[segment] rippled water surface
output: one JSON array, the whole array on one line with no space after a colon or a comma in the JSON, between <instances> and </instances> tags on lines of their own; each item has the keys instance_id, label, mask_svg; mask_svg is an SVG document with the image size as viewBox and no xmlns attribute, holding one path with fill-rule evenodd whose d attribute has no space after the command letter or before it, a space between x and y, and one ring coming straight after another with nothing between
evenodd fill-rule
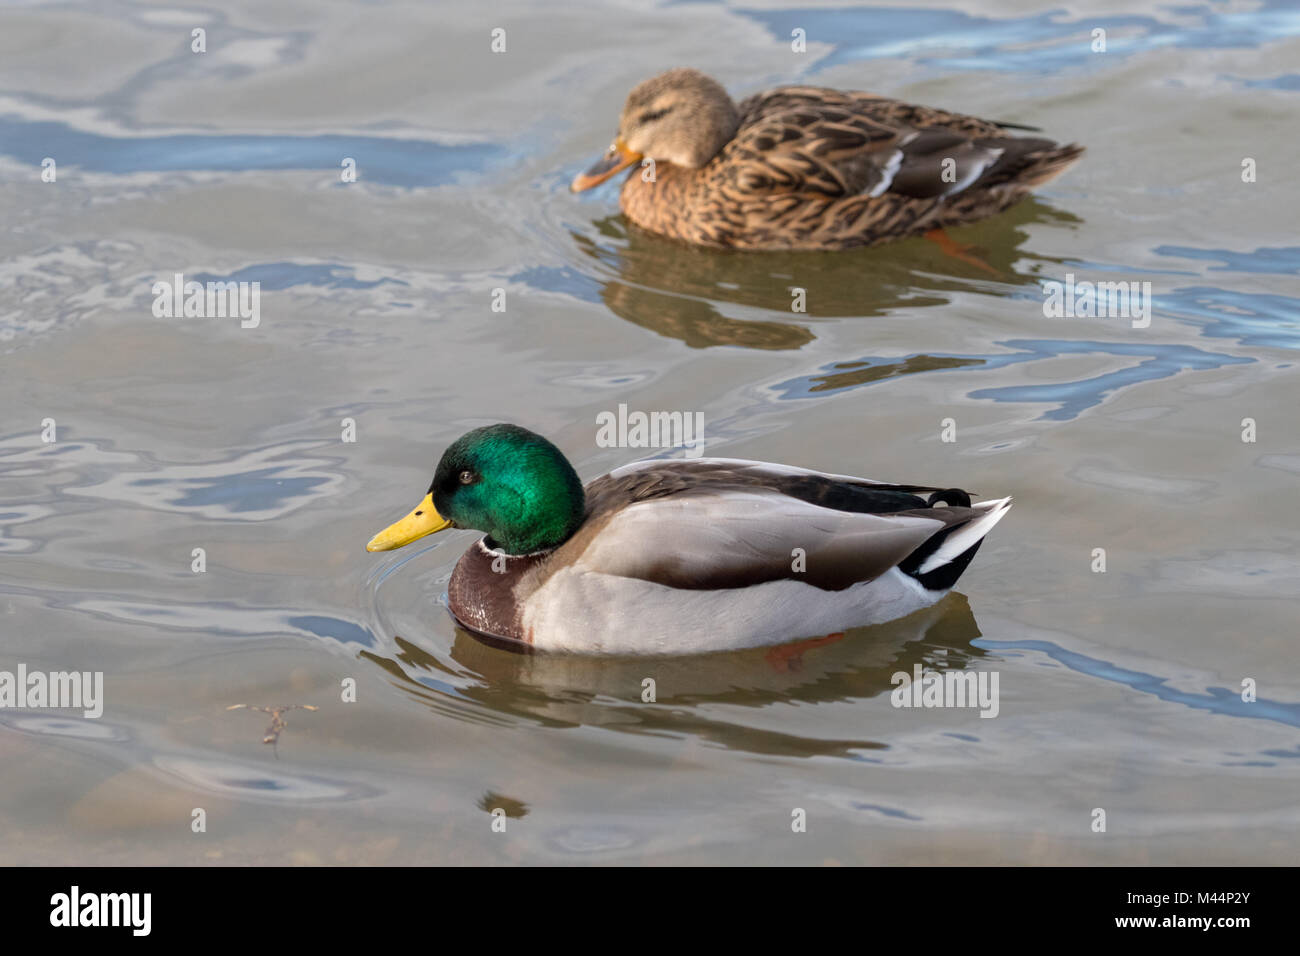
<instances>
[{"instance_id":1,"label":"rippled water surface","mask_svg":"<svg viewBox=\"0 0 1300 956\"><path fill-rule=\"evenodd\" d=\"M0 709L0 862L186 863L657 862L1294 862L1300 758L1297 360L1300 343L1295 147L1300 109L1300 8L1288 0L1165 3L992 0L943 5L558 3L237 3L199 9L126 3L5 6L0 21L0 668L103 670L107 703L98 721L68 711ZM709 452L1017 498L952 596L925 613L816 647L653 661L522 655L484 645L456 627L443 608L448 575L473 534L453 531L395 554L367 555L364 541L419 497L445 444L472 426L509 419L551 436L589 479L642 453L596 446L595 416L618 407L703 412ZM571 196L566 183L608 143L624 93L641 78L679 63L706 68L738 95L790 81L864 89L1031 126L1089 148L1080 165L1007 214L952 233L972 254L957 259L923 239L841 254L734 254L688 249L629 228L611 187ZM173 276L261 282L261 321L154 318L151 284ZM1066 277L1151 282L1153 321L1044 318L1042 282ZM891 675L917 667L997 672L1000 713L891 707ZM261 743L271 716L231 705L296 705L275 747ZM507 53L490 53L492 28L507 29ZM791 312L791 287L807 289L807 313ZM792 808L807 810L808 833L791 834ZM207 29L207 53L190 52L192 28ZM339 182L343 157L356 159L358 182ZM489 827L497 806L510 817L505 836ZM656 680L657 703L641 701L643 678Z\"/></svg>"}]
</instances>

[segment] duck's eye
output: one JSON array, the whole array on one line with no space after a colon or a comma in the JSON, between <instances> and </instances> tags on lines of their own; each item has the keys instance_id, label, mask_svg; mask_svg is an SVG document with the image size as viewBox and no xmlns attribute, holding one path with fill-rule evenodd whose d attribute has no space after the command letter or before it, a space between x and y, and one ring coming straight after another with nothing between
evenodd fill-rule
<instances>
[{"instance_id":1,"label":"duck's eye","mask_svg":"<svg viewBox=\"0 0 1300 956\"><path fill-rule=\"evenodd\" d=\"M469 470L465 470L459 473L459 480L462 485L468 485L474 483L475 479L475 476L473 472Z\"/></svg>"},{"instance_id":2,"label":"duck's eye","mask_svg":"<svg viewBox=\"0 0 1300 956\"><path fill-rule=\"evenodd\" d=\"M654 121L661 118L669 112L671 107L662 109L649 111L642 114L638 119L638 124L643 125Z\"/></svg>"}]
</instances>

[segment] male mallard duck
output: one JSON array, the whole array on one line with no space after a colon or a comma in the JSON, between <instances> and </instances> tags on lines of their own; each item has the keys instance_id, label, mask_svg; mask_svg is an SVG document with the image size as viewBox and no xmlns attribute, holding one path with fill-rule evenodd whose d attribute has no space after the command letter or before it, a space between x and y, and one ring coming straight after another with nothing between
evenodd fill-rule
<instances>
[{"instance_id":1,"label":"male mallard duck","mask_svg":"<svg viewBox=\"0 0 1300 956\"><path fill-rule=\"evenodd\" d=\"M561 451L545 438L515 425L498 424L469 431L444 452L426 496L415 510L371 539L367 551L391 550L446 528L473 528L487 533L460 558L448 585L450 610L467 629L548 650L625 654L672 654L760 646L892 620L934 603L952 587L989 531L1010 508L1010 498L976 503L964 491L882 483L767 463L731 459L653 460L627 465L584 485Z\"/></svg>"},{"instance_id":2,"label":"male mallard duck","mask_svg":"<svg viewBox=\"0 0 1300 956\"><path fill-rule=\"evenodd\" d=\"M837 249L875 244L981 219L1002 211L1070 166L1084 152L1081 146L1007 135L1007 128L1029 129L897 101L868 93L799 86L783 87L751 96L736 106L720 84L694 69L674 69L639 84L628 96L615 140L603 158L572 182L573 191L586 190L639 162L645 167L626 178L620 201L627 218L647 230L700 245L749 249Z\"/></svg>"}]
</instances>

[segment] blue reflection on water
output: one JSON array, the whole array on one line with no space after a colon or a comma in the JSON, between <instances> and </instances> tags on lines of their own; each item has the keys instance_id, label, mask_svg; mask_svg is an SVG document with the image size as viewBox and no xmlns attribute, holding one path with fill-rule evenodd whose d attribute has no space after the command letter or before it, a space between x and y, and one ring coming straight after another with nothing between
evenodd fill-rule
<instances>
[{"instance_id":1,"label":"blue reflection on water","mask_svg":"<svg viewBox=\"0 0 1300 956\"><path fill-rule=\"evenodd\" d=\"M831 51L817 62L819 69L846 62L896 57L949 69L1050 73L1102 65L1126 56L1166 48L1255 48L1269 41L1300 35L1300 8L1291 0L1272 0L1249 10L1229 9L1220 4L1202 3L1172 9L1180 22L1165 22L1151 16L1108 13L1102 22L1093 18L1073 19L1063 11L1050 11L1017 18L972 15L956 10L936 8L880 8L867 11L837 8L775 10L743 9L735 11L765 26L775 36L787 41L796 27L804 30L811 49L830 43ZM1093 30L1099 26L1106 30L1105 56L1092 52Z\"/></svg>"},{"instance_id":2,"label":"blue reflection on water","mask_svg":"<svg viewBox=\"0 0 1300 956\"><path fill-rule=\"evenodd\" d=\"M1285 91L1300 91L1300 74L1286 74L1275 77L1250 80L1227 76L1222 78L1228 80L1238 80L1244 87L1270 89Z\"/></svg>"},{"instance_id":3,"label":"blue reflection on water","mask_svg":"<svg viewBox=\"0 0 1300 956\"><path fill-rule=\"evenodd\" d=\"M0 116L0 153L37 168L46 156L56 157L60 167L115 174L188 171L322 170L337 180L344 156L356 159L359 180L400 187L427 187L459 182L482 174L485 168L503 163L507 152L494 144L447 144L418 139L354 135L177 134L156 136L114 137L78 130L64 123L27 120L14 115Z\"/></svg>"},{"instance_id":4,"label":"blue reflection on water","mask_svg":"<svg viewBox=\"0 0 1300 956\"><path fill-rule=\"evenodd\" d=\"M1069 420L1101 402L1114 391L1135 384L1162 379L1185 370L1203 370L1253 362L1257 359L1213 353L1187 346L1162 344L1137 344L1063 340L1011 340L995 344L1020 351L965 356L951 353L915 353L909 356L869 357L823 365L817 372L782 382L773 387L782 400L803 399L890 381L890 377L865 377L860 381L853 381L853 370L948 359L955 360L952 367L937 366L910 374L929 374L976 368L981 371L1025 362L1070 355L1097 354L1138 357L1146 359L1131 366L1077 381L980 389L968 393L971 398L1007 402L1055 403L1056 407L1041 414L1040 420ZM831 377L844 379L846 383L838 388L827 387L826 380Z\"/></svg>"},{"instance_id":5,"label":"blue reflection on water","mask_svg":"<svg viewBox=\"0 0 1300 956\"><path fill-rule=\"evenodd\" d=\"M222 505L231 513L276 510L297 498L308 495L311 490L331 480L324 476L310 476L288 477L293 468L289 465L244 472L183 480L165 479L140 479L130 483L136 485L165 482L186 486L178 489L178 493L170 502L178 507L199 507Z\"/></svg>"},{"instance_id":6,"label":"blue reflection on water","mask_svg":"<svg viewBox=\"0 0 1300 956\"><path fill-rule=\"evenodd\" d=\"M1002 641L979 638L970 642L976 646L994 651L1021 650L1041 652L1074 671L1121 684L1164 700L1229 716L1270 720L1300 728L1300 704L1292 704L1260 698L1250 703L1243 701L1239 692L1220 687L1208 687L1203 694L1167 687L1167 678L1125 668L1115 664L1065 649L1049 641L1039 640ZM1300 755L1285 753L1292 757Z\"/></svg>"},{"instance_id":7,"label":"blue reflection on water","mask_svg":"<svg viewBox=\"0 0 1300 956\"><path fill-rule=\"evenodd\" d=\"M915 815L904 810L880 805L854 801L851 805L854 809L874 811L890 818L914 821L922 821L923 817Z\"/></svg>"},{"instance_id":8,"label":"blue reflection on water","mask_svg":"<svg viewBox=\"0 0 1300 956\"><path fill-rule=\"evenodd\" d=\"M602 301L601 295L602 283L591 277L571 267L558 267L535 265L520 270L510 276L510 280L540 291L564 293L582 301L597 303Z\"/></svg>"},{"instance_id":9,"label":"blue reflection on water","mask_svg":"<svg viewBox=\"0 0 1300 956\"><path fill-rule=\"evenodd\" d=\"M1162 311L1202 326L1202 334L1208 337L1232 339L1242 344L1287 349L1300 349L1300 299L1276 294L1246 293L1207 286L1183 288L1157 298L1158 308Z\"/></svg>"},{"instance_id":10,"label":"blue reflection on water","mask_svg":"<svg viewBox=\"0 0 1300 956\"><path fill-rule=\"evenodd\" d=\"M1083 411L1099 404L1110 394L1127 386L1163 379L1185 370L1204 370L1257 361L1252 358L1231 356L1208 352L1187 346L1107 343L1051 340L1044 341L1018 340L999 344L1027 350L1029 354L1018 360L1098 353L1120 356L1147 357L1136 365L1100 374L1080 381L981 389L970 392L968 397L1003 402L1057 402L1059 406L1041 414L1040 420L1070 420Z\"/></svg>"},{"instance_id":11,"label":"blue reflection on water","mask_svg":"<svg viewBox=\"0 0 1300 956\"><path fill-rule=\"evenodd\" d=\"M1220 249L1205 249L1187 246L1161 245L1152 250L1158 255L1215 262L1220 264L1209 267L1209 271L1234 271L1252 273L1291 275L1300 274L1300 247L1260 247L1248 252Z\"/></svg>"},{"instance_id":12,"label":"blue reflection on water","mask_svg":"<svg viewBox=\"0 0 1300 956\"><path fill-rule=\"evenodd\" d=\"M224 276L206 273L186 276L186 280L202 283L213 282L258 282L260 289L268 291L284 290L295 286L304 285L335 289L369 289L383 284L408 285L400 280L384 277L373 280L361 280L356 278L356 270L350 267L331 264L305 264L289 262L271 262L251 265ZM160 276L163 281L171 280L169 276Z\"/></svg>"},{"instance_id":13,"label":"blue reflection on water","mask_svg":"<svg viewBox=\"0 0 1300 956\"><path fill-rule=\"evenodd\" d=\"M369 647L376 646L376 638L370 630L354 623L337 617L314 615L290 616L286 621L291 627L303 630L320 637L332 638L346 644L354 643Z\"/></svg>"}]
</instances>

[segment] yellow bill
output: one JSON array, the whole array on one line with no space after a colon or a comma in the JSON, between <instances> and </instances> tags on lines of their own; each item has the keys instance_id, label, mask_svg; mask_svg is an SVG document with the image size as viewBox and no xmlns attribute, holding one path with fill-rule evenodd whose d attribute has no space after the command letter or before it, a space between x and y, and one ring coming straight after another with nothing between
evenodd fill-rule
<instances>
[{"instance_id":1,"label":"yellow bill","mask_svg":"<svg viewBox=\"0 0 1300 956\"><path fill-rule=\"evenodd\" d=\"M400 548L418 539L453 526L451 522L440 515L434 506L431 493L426 495L420 505L404 518L386 528L374 536L365 547L368 552L385 551Z\"/></svg>"}]
</instances>

